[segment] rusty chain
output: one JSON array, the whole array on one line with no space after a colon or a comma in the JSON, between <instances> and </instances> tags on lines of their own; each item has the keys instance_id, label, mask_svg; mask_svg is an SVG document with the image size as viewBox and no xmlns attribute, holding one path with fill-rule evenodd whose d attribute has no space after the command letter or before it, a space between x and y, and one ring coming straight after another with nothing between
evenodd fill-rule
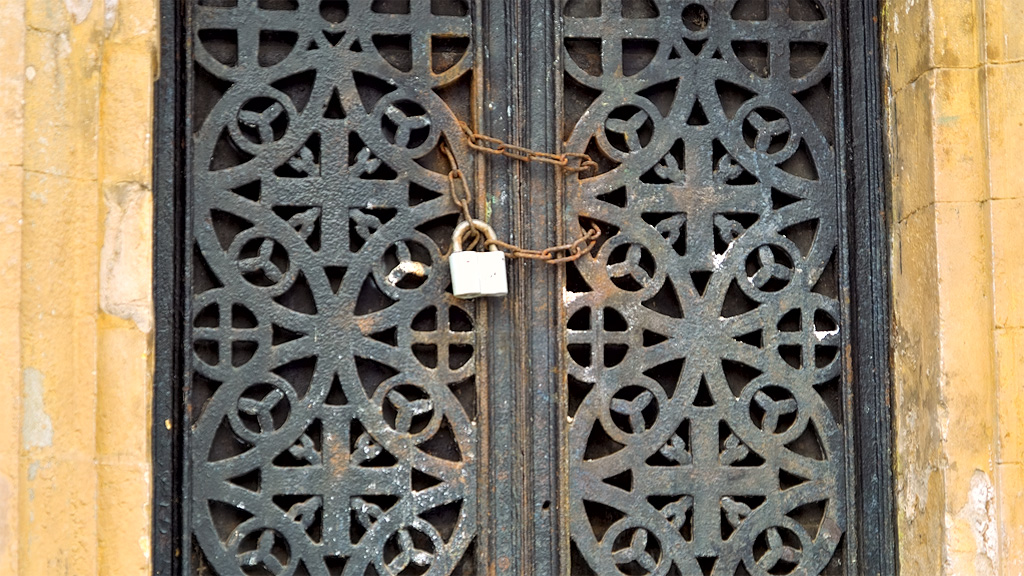
<instances>
[{"instance_id":1,"label":"rusty chain","mask_svg":"<svg viewBox=\"0 0 1024 576\"><path fill-rule=\"evenodd\" d=\"M499 139L475 132L463 121L457 120L458 124L466 137L468 146L475 151L488 154L504 156L516 160L524 162L539 162L553 165L568 173L584 172L597 169L598 165L587 154L579 153L566 153L558 154L536 151L531 149L510 144ZM579 160L579 164L575 166L570 164L570 160Z\"/></svg>"},{"instance_id":2,"label":"rusty chain","mask_svg":"<svg viewBox=\"0 0 1024 576\"><path fill-rule=\"evenodd\" d=\"M587 154L573 153L555 154L537 151L509 144L492 137L473 132L464 122L458 121L459 126L465 134L470 148L478 152L503 156L522 162L538 162L550 164L570 173L578 173L598 168L596 164ZM591 250L601 234L601 229L595 224L572 242L538 250L525 248L498 240L484 240L485 249L493 246L506 253L509 258L516 258L540 260L550 264L557 264L575 261ZM469 240L464 246L466 250L474 250L483 236L476 228L470 208L472 198L466 177L459 167L453 153L443 141L440 148L447 158L451 169L448 174L450 196L453 202L459 209L463 220L470 223ZM574 166L569 163L574 159L579 160L579 164ZM567 255L557 256L564 251Z\"/></svg>"}]
</instances>

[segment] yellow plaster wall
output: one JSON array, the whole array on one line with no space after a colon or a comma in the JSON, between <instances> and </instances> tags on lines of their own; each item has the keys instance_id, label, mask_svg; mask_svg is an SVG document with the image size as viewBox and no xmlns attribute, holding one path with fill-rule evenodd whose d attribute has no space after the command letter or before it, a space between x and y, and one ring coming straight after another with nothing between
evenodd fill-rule
<instances>
[{"instance_id":1,"label":"yellow plaster wall","mask_svg":"<svg viewBox=\"0 0 1024 576\"><path fill-rule=\"evenodd\" d=\"M151 154L152 89L156 68L156 0L1 0L0 9L0 279L0 424L0 574L47 575L140 575L149 573L150 489L149 423L152 356L151 248L152 244Z\"/></svg>"},{"instance_id":2,"label":"yellow plaster wall","mask_svg":"<svg viewBox=\"0 0 1024 576\"><path fill-rule=\"evenodd\" d=\"M20 274L21 262L21 222L23 167L23 122L22 101L24 89L24 12L17 2L0 2L0 64L0 135L0 207L0 280L0 352L0 410L0 574L16 574L18 563L19 508L18 504L19 486L21 407L21 371L20 367L21 341L19 325L21 290Z\"/></svg>"},{"instance_id":3,"label":"yellow plaster wall","mask_svg":"<svg viewBox=\"0 0 1024 576\"><path fill-rule=\"evenodd\" d=\"M900 563L903 574L1024 575L1024 275L1024 177L1020 176L1024 145L1024 3L1019 0L887 0L885 10L892 184L895 412Z\"/></svg>"}]
</instances>

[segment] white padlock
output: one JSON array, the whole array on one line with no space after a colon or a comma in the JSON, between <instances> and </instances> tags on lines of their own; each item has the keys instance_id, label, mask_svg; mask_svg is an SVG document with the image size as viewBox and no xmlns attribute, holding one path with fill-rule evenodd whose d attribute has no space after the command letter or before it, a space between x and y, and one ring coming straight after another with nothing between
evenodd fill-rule
<instances>
[{"instance_id":1,"label":"white padlock","mask_svg":"<svg viewBox=\"0 0 1024 576\"><path fill-rule=\"evenodd\" d=\"M463 251L462 238L471 225L469 221L461 221L452 234L453 252L449 258L453 292L456 297L463 299L470 299L482 296L505 296L507 292L507 274L505 262L505 254L492 245L487 252ZM487 224L479 220L473 220L472 226L483 234L487 240L497 239L494 230Z\"/></svg>"}]
</instances>

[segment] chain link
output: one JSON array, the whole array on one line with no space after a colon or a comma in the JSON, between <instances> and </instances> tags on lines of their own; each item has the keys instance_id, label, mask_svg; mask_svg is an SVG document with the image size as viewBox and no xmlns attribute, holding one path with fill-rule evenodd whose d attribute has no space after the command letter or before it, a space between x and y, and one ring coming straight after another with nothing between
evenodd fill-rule
<instances>
[{"instance_id":1,"label":"chain link","mask_svg":"<svg viewBox=\"0 0 1024 576\"><path fill-rule=\"evenodd\" d=\"M572 242L539 250L525 248L498 240L488 240L476 226L470 208L472 197L466 177L458 166L454 154L443 141L439 147L452 168L447 175L451 200L459 209L463 220L470 223L467 233L467 240L463 245L465 250L474 250L482 239L484 248L496 247L510 258L516 258L540 260L550 264L557 264L575 261L591 250L602 233L600 228L595 224ZM551 164L567 172L578 173L597 168L597 164L587 155L578 153L554 154L542 152L508 144L498 139L473 132L463 121L457 121L467 138L469 148L479 152L504 156L521 162L539 162ZM579 166L570 166L571 159L579 159ZM494 147L483 146L478 142L484 142ZM557 255L565 252L564 256Z\"/></svg>"},{"instance_id":2,"label":"chain link","mask_svg":"<svg viewBox=\"0 0 1024 576\"><path fill-rule=\"evenodd\" d=\"M568 153L556 154L537 151L507 143L499 139L475 132L463 121L457 120L459 126L467 138L467 143L470 148L478 152L503 156L523 162L538 162L551 164L560 168L567 173L575 173L596 170L598 166L589 155L581 153ZM579 160L579 164L574 166L570 164L572 160Z\"/></svg>"}]
</instances>

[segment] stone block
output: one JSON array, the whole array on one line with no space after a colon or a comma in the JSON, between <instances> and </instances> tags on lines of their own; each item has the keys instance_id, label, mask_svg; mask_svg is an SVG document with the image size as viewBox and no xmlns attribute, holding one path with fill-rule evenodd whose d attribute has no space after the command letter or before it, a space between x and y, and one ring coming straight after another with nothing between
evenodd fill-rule
<instances>
[{"instance_id":1,"label":"stone block","mask_svg":"<svg viewBox=\"0 0 1024 576\"><path fill-rule=\"evenodd\" d=\"M932 130L932 149L934 168L934 197L937 202L979 202L988 199L986 121L983 105L983 71L979 68L935 69L932 102L932 116L927 120ZM928 146L925 142L910 141L909 146Z\"/></svg>"},{"instance_id":2,"label":"stone block","mask_svg":"<svg viewBox=\"0 0 1024 576\"><path fill-rule=\"evenodd\" d=\"M108 184L123 182L136 182L148 186L152 173L152 122L142 122L153 117L153 53L143 44L108 43L104 50L102 75L103 79L100 100L101 125L100 132L100 150L103 181ZM139 119L140 121L122 121L126 119Z\"/></svg>"},{"instance_id":3,"label":"stone block","mask_svg":"<svg viewBox=\"0 0 1024 576\"><path fill-rule=\"evenodd\" d=\"M107 4L114 4L113 13L105 19L108 27L112 26L108 39L115 42L137 42L148 47L150 52L154 53L158 40L158 29L159 0L118 0L115 4L108 0Z\"/></svg>"},{"instance_id":4,"label":"stone block","mask_svg":"<svg viewBox=\"0 0 1024 576\"><path fill-rule=\"evenodd\" d=\"M4 136L0 141L0 170L5 166L20 166L23 162L23 93L25 80L24 47L25 38L24 3L18 0L8 0L0 3L0 28L3 32L0 36L0 92L3 96L0 100L0 131ZM10 181L0 179L3 184ZM0 196L5 193L0 189Z\"/></svg>"},{"instance_id":5,"label":"stone block","mask_svg":"<svg viewBox=\"0 0 1024 576\"><path fill-rule=\"evenodd\" d=\"M887 71L891 89L897 92L913 82L932 67L931 44L926 40L931 34L931 24L929 2L925 0L893 0L885 3L885 9L883 13L885 30Z\"/></svg>"},{"instance_id":6,"label":"stone block","mask_svg":"<svg viewBox=\"0 0 1024 576\"><path fill-rule=\"evenodd\" d=\"M1024 235L1021 230L1024 225L1024 198L1018 199L994 200L991 204L992 236L992 251L994 278L994 319L996 327L1009 327L1024 328Z\"/></svg>"},{"instance_id":7,"label":"stone block","mask_svg":"<svg viewBox=\"0 0 1024 576\"><path fill-rule=\"evenodd\" d=\"M148 189L134 182L121 182L104 187L104 202L106 206L106 217L104 223L103 244L100 256L100 308L109 314L133 321L140 331L147 333L152 329L153 320L152 297L152 225L153 217L152 196Z\"/></svg>"},{"instance_id":8,"label":"stone block","mask_svg":"<svg viewBox=\"0 0 1024 576\"><path fill-rule=\"evenodd\" d=\"M67 5L64 1L42 0L24 0L24 18L29 29L45 32L61 33L69 30L76 17L87 16L91 9L93 0L72 0Z\"/></svg>"},{"instance_id":9,"label":"stone block","mask_svg":"<svg viewBox=\"0 0 1024 576\"><path fill-rule=\"evenodd\" d=\"M893 208L896 221L902 221L916 211L934 202L934 162L932 152L932 97L935 79L934 73L928 73L896 93L891 114L893 125L890 138L893 178Z\"/></svg>"},{"instance_id":10,"label":"stone block","mask_svg":"<svg viewBox=\"0 0 1024 576\"><path fill-rule=\"evenodd\" d=\"M951 492L960 488L947 486L947 503L945 530L945 550L942 575L998 576L999 555L998 506L993 476L981 470L973 470L970 475L970 482L961 498L959 494L951 498ZM948 503L952 499L963 500L963 506L953 507Z\"/></svg>"},{"instance_id":11,"label":"stone block","mask_svg":"<svg viewBox=\"0 0 1024 576\"><path fill-rule=\"evenodd\" d=\"M998 462L1024 462L1024 328L998 329L995 334L995 347L997 362L998 433L999 449Z\"/></svg>"},{"instance_id":12,"label":"stone block","mask_svg":"<svg viewBox=\"0 0 1024 576\"><path fill-rule=\"evenodd\" d=\"M77 310L96 311L99 261L98 210L99 187L98 183L32 172L26 172L22 232L23 255L29 255L23 263L22 276L24 298L21 305L24 316L70 320Z\"/></svg>"},{"instance_id":13,"label":"stone block","mask_svg":"<svg viewBox=\"0 0 1024 576\"><path fill-rule=\"evenodd\" d=\"M1024 59L1024 3L1017 0L985 0L985 13L987 58L992 62L1004 62Z\"/></svg>"},{"instance_id":14,"label":"stone block","mask_svg":"<svg viewBox=\"0 0 1024 576\"><path fill-rule=\"evenodd\" d=\"M894 379L899 385L894 388L894 414L898 536L901 553L901 568L904 574L938 574L941 569L941 558L933 552L936 541L940 543L945 509L942 468L942 437L937 416L941 400L936 382L940 371L940 353L934 342L938 329L938 272L935 261L935 206L931 204L915 211L894 227L892 271L894 316L893 347Z\"/></svg>"},{"instance_id":15,"label":"stone block","mask_svg":"<svg viewBox=\"0 0 1024 576\"><path fill-rule=\"evenodd\" d=\"M19 313L16 307L17 299L13 300L15 307L0 306L0 371L0 397L5 398L0 404L0 574L17 574L19 518L18 493L19 482L21 415L21 378L20 359L21 355L20 332L18 327ZM0 300L6 300L5 294L0 294Z\"/></svg>"},{"instance_id":16,"label":"stone block","mask_svg":"<svg viewBox=\"0 0 1024 576\"><path fill-rule=\"evenodd\" d=\"M997 199L1016 198L1024 198L1024 173L1022 173L1022 143L1024 143L1024 61L1015 63L987 66L987 103L989 136L990 172L992 197Z\"/></svg>"},{"instance_id":17,"label":"stone block","mask_svg":"<svg viewBox=\"0 0 1024 576\"><path fill-rule=\"evenodd\" d=\"M945 410L945 422L940 422L943 427L944 449L949 466L946 472L948 507L957 511L965 505L974 471L992 475L991 466L995 459L995 392L992 349L991 242L988 203L958 202L936 204L936 254L939 294L939 332L932 344L942 351L940 382Z\"/></svg>"},{"instance_id":18,"label":"stone block","mask_svg":"<svg viewBox=\"0 0 1024 576\"><path fill-rule=\"evenodd\" d=\"M88 366L89 357L95 358L95 336L85 332L89 325L76 329L75 324L66 320L46 318L29 319L22 316L22 410L21 442L23 453L32 458L75 457L94 459L96 447L96 403L95 362Z\"/></svg>"},{"instance_id":19,"label":"stone block","mask_svg":"<svg viewBox=\"0 0 1024 576\"><path fill-rule=\"evenodd\" d=\"M931 15L932 36L931 40L932 62L936 68L964 68L977 67L984 59L984 45L985 35L984 20L985 0L929 0Z\"/></svg>"},{"instance_id":20,"label":"stone block","mask_svg":"<svg viewBox=\"0 0 1024 576\"><path fill-rule=\"evenodd\" d=\"M98 487L95 461L90 458L68 454L44 459L27 458L23 460L19 498L23 519L19 547L20 569L18 573L25 576L76 575L95 575L98 558L96 498Z\"/></svg>"},{"instance_id":21,"label":"stone block","mask_svg":"<svg viewBox=\"0 0 1024 576\"><path fill-rule=\"evenodd\" d=\"M102 576L145 575L151 572L150 562L151 548L149 527L151 523L151 468L148 462L143 464L129 463L102 463L98 466L99 490L98 498L102 504L97 513L99 563L97 575Z\"/></svg>"},{"instance_id":22,"label":"stone block","mask_svg":"<svg viewBox=\"0 0 1024 576\"><path fill-rule=\"evenodd\" d=\"M20 291L22 207L22 191L24 176L21 166L0 166L0 217L0 278L7 279L0 288L0 309L17 309Z\"/></svg>"},{"instance_id":23,"label":"stone block","mask_svg":"<svg viewBox=\"0 0 1024 576\"><path fill-rule=\"evenodd\" d=\"M1024 574L1024 465L1020 461L1013 463L999 465L1000 508L999 521L1001 537L1000 548L1002 562L1001 567L1003 575L1015 575Z\"/></svg>"},{"instance_id":24,"label":"stone block","mask_svg":"<svg viewBox=\"0 0 1024 576\"><path fill-rule=\"evenodd\" d=\"M80 32L56 34L31 30L26 35L26 69L31 68L34 72L33 79L25 84L25 110L24 137L25 169L74 178L95 180L98 174L97 133L98 127L96 109L98 105L99 69L96 48L80 37Z\"/></svg>"},{"instance_id":25,"label":"stone block","mask_svg":"<svg viewBox=\"0 0 1024 576\"><path fill-rule=\"evenodd\" d=\"M137 464L149 464L149 436L152 377L152 361L149 338L128 322L104 316L100 321L97 356L97 453L101 460Z\"/></svg>"}]
</instances>

